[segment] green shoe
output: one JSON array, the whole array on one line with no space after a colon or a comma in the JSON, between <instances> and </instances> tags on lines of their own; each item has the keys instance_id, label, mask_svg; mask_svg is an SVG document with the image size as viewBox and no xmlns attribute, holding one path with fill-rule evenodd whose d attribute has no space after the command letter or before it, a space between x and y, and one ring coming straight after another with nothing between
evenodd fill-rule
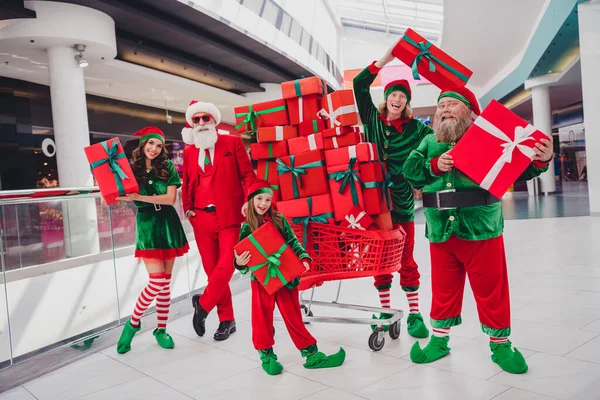
<instances>
[{"instance_id":1,"label":"green shoe","mask_svg":"<svg viewBox=\"0 0 600 400\"><path fill-rule=\"evenodd\" d=\"M407 329L410 336L417 338L427 338L429 335L429 331L424 322L421 313L413 313L408 315L407 320Z\"/></svg>"},{"instance_id":2,"label":"green shoe","mask_svg":"<svg viewBox=\"0 0 600 400\"><path fill-rule=\"evenodd\" d=\"M162 348L167 349L173 349L174 347L174 342L171 336L167 333L165 328L157 328L152 332L155 337L158 343Z\"/></svg>"},{"instance_id":3,"label":"green shoe","mask_svg":"<svg viewBox=\"0 0 600 400\"><path fill-rule=\"evenodd\" d=\"M130 320L125 323L125 324L121 335L117 345L117 352L120 354L125 354L131 350L131 343L134 336L141 328L141 320L137 328L134 328L131 324Z\"/></svg>"},{"instance_id":4,"label":"green shoe","mask_svg":"<svg viewBox=\"0 0 600 400\"><path fill-rule=\"evenodd\" d=\"M425 348L421 349L418 341L413 344L410 353L410 357L411 361L421 364L430 363L443 357L449 353L450 349L448 346L449 337L444 337L432 336Z\"/></svg>"},{"instance_id":5,"label":"green shoe","mask_svg":"<svg viewBox=\"0 0 600 400\"><path fill-rule=\"evenodd\" d=\"M269 375L277 375L281 373L284 369L281 363L277 362L277 357L274 352L272 348L265 350L260 350L258 351L260 358L262 362L262 367L265 372Z\"/></svg>"},{"instance_id":6,"label":"green shoe","mask_svg":"<svg viewBox=\"0 0 600 400\"><path fill-rule=\"evenodd\" d=\"M316 344L301 350L301 355L307 360L303 366L308 369L313 369L330 368L337 367L343 364L345 360L346 356L345 350L342 348L336 353L328 356L323 353L319 351Z\"/></svg>"},{"instance_id":7,"label":"green shoe","mask_svg":"<svg viewBox=\"0 0 600 400\"><path fill-rule=\"evenodd\" d=\"M393 314L383 313L381 313L379 317L379 319L374 313L372 316L373 319L378 319L382 320L389 319L393 316ZM386 332L388 331L390 326L388 325L383 325L382 327L385 333ZM373 330L374 332L377 326L377 325L371 325L372 332Z\"/></svg>"},{"instance_id":8,"label":"green shoe","mask_svg":"<svg viewBox=\"0 0 600 400\"><path fill-rule=\"evenodd\" d=\"M510 340L505 343L490 343L490 348L492 351L491 359L501 367L505 371L514 374L522 374L528 371L528 366L522 354L514 347L514 352Z\"/></svg>"}]
</instances>

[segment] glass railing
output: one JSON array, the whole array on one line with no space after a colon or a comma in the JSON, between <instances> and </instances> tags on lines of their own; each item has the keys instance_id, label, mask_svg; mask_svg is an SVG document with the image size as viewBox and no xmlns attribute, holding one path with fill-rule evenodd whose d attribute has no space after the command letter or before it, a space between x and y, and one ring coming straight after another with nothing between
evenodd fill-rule
<instances>
[{"instance_id":1,"label":"glass railing","mask_svg":"<svg viewBox=\"0 0 600 400\"><path fill-rule=\"evenodd\" d=\"M74 188L0 192L0 249L2 293L0 293L0 369L13 366L60 348L84 349L90 346L101 334L119 326L130 317L139 293L147 283L146 268L134 258L136 207L130 202L122 202L108 206L101 201L97 188ZM171 291L174 303L188 299L192 293L206 285L206 277L202 269L191 226L187 220L181 219L192 249L187 255L176 260ZM178 193L177 210L182 218L181 202Z\"/></svg>"}]
</instances>

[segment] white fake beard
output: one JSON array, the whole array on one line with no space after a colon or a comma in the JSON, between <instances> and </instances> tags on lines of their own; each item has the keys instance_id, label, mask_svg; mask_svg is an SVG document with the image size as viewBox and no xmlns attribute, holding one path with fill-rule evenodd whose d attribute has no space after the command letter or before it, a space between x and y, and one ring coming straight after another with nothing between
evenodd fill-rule
<instances>
[{"instance_id":1,"label":"white fake beard","mask_svg":"<svg viewBox=\"0 0 600 400\"><path fill-rule=\"evenodd\" d=\"M441 120L441 117L436 117L433 127L436 136L440 142L449 143L458 141L464 134L472 124L471 116L459 117L454 114L452 119Z\"/></svg>"},{"instance_id":2,"label":"white fake beard","mask_svg":"<svg viewBox=\"0 0 600 400\"><path fill-rule=\"evenodd\" d=\"M218 134L216 129L216 125L212 124L213 125L205 125L201 127L199 126L193 129L193 135L194 145L198 148L202 150L213 148L218 138Z\"/></svg>"}]
</instances>

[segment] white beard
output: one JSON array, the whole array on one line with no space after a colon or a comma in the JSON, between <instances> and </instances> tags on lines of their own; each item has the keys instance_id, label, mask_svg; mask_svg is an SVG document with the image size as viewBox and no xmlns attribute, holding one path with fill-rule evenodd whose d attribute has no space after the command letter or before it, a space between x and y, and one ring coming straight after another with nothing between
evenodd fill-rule
<instances>
[{"instance_id":1,"label":"white beard","mask_svg":"<svg viewBox=\"0 0 600 400\"><path fill-rule=\"evenodd\" d=\"M218 134L216 129L216 125L205 125L202 127L197 127L192 129L193 143L198 149L203 150L209 149L213 148L218 138Z\"/></svg>"}]
</instances>

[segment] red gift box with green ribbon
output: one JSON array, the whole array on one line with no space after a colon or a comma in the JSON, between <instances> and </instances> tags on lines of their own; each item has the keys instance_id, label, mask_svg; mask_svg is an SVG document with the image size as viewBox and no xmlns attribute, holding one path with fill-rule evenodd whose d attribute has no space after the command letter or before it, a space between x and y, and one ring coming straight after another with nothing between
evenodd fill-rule
<instances>
[{"instance_id":1,"label":"red gift box with green ribbon","mask_svg":"<svg viewBox=\"0 0 600 400\"><path fill-rule=\"evenodd\" d=\"M353 207L358 206L364 209L364 199L362 187L362 181L358 164L356 158L352 158L348 164L329 167L327 167L327 171L329 180L329 184L334 211L335 221L342 221L348 213Z\"/></svg>"},{"instance_id":2,"label":"red gift box with green ribbon","mask_svg":"<svg viewBox=\"0 0 600 400\"><path fill-rule=\"evenodd\" d=\"M282 95L283 99L288 99L310 95L323 95L327 93L327 87L323 79L316 77L309 77L281 83Z\"/></svg>"},{"instance_id":3,"label":"red gift box with green ribbon","mask_svg":"<svg viewBox=\"0 0 600 400\"><path fill-rule=\"evenodd\" d=\"M363 182L363 190L365 207L365 211L369 214L378 214L390 211L392 206L391 201L390 188L392 185L391 177L388 173L383 163L379 162L370 162L368 163L361 163L359 167L361 178Z\"/></svg>"},{"instance_id":4,"label":"red gift box with green ribbon","mask_svg":"<svg viewBox=\"0 0 600 400\"><path fill-rule=\"evenodd\" d=\"M102 195L107 204L112 204L117 202L116 197L131 193L139 193L139 188L131 167L118 138L112 139L83 148L92 170L92 172L98 183Z\"/></svg>"},{"instance_id":5,"label":"red gift box with green ribbon","mask_svg":"<svg viewBox=\"0 0 600 400\"><path fill-rule=\"evenodd\" d=\"M250 145L251 158L254 160L273 159L286 156L289 154L288 148L288 144L285 140L280 142L258 143L254 143Z\"/></svg>"},{"instance_id":6,"label":"red gift box with green ribbon","mask_svg":"<svg viewBox=\"0 0 600 400\"><path fill-rule=\"evenodd\" d=\"M290 139L288 142L289 153L294 155L303 153L314 150L320 150L324 149L324 142L321 132L316 134Z\"/></svg>"},{"instance_id":7,"label":"red gift box with green ribbon","mask_svg":"<svg viewBox=\"0 0 600 400\"><path fill-rule=\"evenodd\" d=\"M278 202L280 198L280 194L279 177L277 170L277 165L275 161L259 160L257 164L257 176L262 179L268 182L273 190L274 191L272 200L273 204Z\"/></svg>"},{"instance_id":8,"label":"red gift box with green ribbon","mask_svg":"<svg viewBox=\"0 0 600 400\"><path fill-rule=\"evenodd\" d=\"M317 115L320 109L320 96L316 95L310 95L286 99L286 103L290 122L291 125L297 125L306 120L312 120L317 118Z\"/></svg>"},{"instance_id":9,"label":"red gift box with green ribbon","mask_svg":"<svg viewBox=\"0 0 600 400\"><path fill-rule=\"evenodd\" d=\"M408 28L401 39L393 50L392 54L404 63L412 68L413 79L419 80L421 75L433 84L442 89L450 85L465 86L472 74L472 71L429 42L412 29Z\"/></svg>"},{"instance_id":10,"label":"red gift box with green ribbon","mask_svg":"<svg viewBox=\"0 0 600 400\"><path fill-rule=\"evenodd\" d=\"M263 286L268 293L272 295L285 285L301 275L306 270L298 257L285 241L282 235L271 222L267 222L235 246L235 251L239 254L249 250L251 257L248 266L250 271L254 276Z\"/></svg>"},{"instance_id":11,"label":"red gift box with green ribbon","mask_svg":"<svg viewBox=\"0 0 600 400\"><path fill-rule=\"evenodd\" d=\"M364 142L364 135L360 132L351 132L341 136L337 136L329 137L323 139L325 150L336 149L346 147Z\"/></svg>"},{"instance_id":12,"label":"red gift box with green ribbon","mask_svg":"<svg viewBox=\"0 0 600 400\"><path fill-rule=\"evenodd\" d=\"M279 142L298 137L298 131L297 127L293 126L278 126L274 127L262 127L257 129L257 142L260 143Z\"/></svg>"},{"instance_id":13,"label":"red gift box with green ribbon","mask_svg":"<svg viewBox=\"0 0 600 400\"><path fill-rule=\"evenodd\" d=\"M321 150L315 150L304 153L280 158L276 160L282 200L288 200L314 196L328 193L329 189L323 154Z\"/></svg>"},{"instance_id":14,"label":"red gift box with green ribbon","mask_svg":"<svg viewBox=\"0 0 600 400\"><path fill-rule=\"evenodd\" d=\"M326 122L321 119L313 119L309 120L306 120L299 123L298 126L299 136L307 136L313 134L318 133L326 129Z\"/></svg>"},{"instance_id":15,"label":"red gift box with green ribbon","mask_svg":"<svg viewBox=\"0 0 600 400\"><path fill-rule=\"evenodd\" d=\"M236 128L238 132L252 135L256 134L257 128L262 127L271 127L289 125L289 119L286 104L284 99L269 101L246 106L235 107L234 110L236 121Z\"/></svg>"},{"instance_id":16,"label":"red gift box with green ribbon","mask_svg":"<svg viewBox=\"0 0 600 400\"><path fill-rule=\"evenodd\" d=\"M308 250L308 224L314 222L334 224L333 206L329 194L322 195L299 199L278 202L277 209L281 213L294 224L302 225L303 231L302 243L304 248Z\"/></svg>"}]
</instances>

